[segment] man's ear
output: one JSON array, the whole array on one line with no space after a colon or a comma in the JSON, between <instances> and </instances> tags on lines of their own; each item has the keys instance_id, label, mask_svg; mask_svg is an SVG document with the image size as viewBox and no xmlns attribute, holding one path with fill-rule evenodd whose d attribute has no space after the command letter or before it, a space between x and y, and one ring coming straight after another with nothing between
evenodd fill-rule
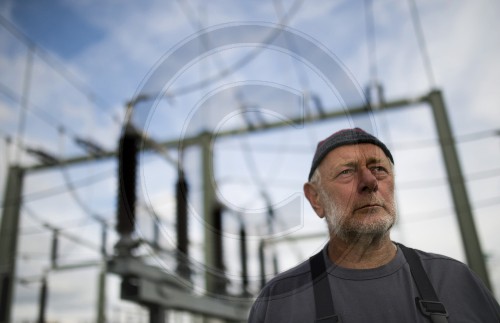
<instances>
[{"instance_id":1,"label":"man's ear","mask_svg":"<svg viewBox=\"0 0 500 323\"><path fill-rule=\"evenodd\" d=\"M316 187L313 184L309 183L305 183L303 187L303 189L304 193L310 204L313 209L320 218L323 218L325 215L324 209L322 203L321 203L319 194Z\"/></svg>"}]
</instances>

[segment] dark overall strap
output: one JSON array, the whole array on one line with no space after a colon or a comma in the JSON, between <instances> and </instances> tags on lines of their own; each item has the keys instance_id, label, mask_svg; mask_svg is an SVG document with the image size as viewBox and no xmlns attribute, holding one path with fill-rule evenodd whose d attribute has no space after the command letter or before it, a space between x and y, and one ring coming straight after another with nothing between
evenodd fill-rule
<instances>
[{"instance_id":1,"label":"dark overall strap","mask_svg":"<svg viewBox=\"0 0 500 323\"><path fill-rule=\"evenodd\" d=\"M402 251L410 267L412 276L415 282L421 298L416 298L417 305L423 314L429 317L433 323L447 323L448 314L443 304L439 300L437 295L423 267L419 257L414 249L408 248L401 244L398 244Z\"/></svg>"},{"instance_id":2,"label":"dark overall strap","mask_svg":"<svg viewBox=\"0 0 500 323\"><path fill-rule=\"evenodd\" d=\"M311 274L313 285L315 303L316 313L316 318L315 322L322 323L338 323L341 321L336 314L335 316L333 301L329 283L323 254L323 250L322 250L310 258L309 261L311 269Z\"/></svg>"}]
</instances>

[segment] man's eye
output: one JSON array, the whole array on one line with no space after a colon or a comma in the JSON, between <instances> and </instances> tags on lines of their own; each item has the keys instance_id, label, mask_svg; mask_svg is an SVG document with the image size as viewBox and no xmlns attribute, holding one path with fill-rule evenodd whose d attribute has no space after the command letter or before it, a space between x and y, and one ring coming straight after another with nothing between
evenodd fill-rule
<instances>
[{"instance_id":1,"label":"man's eye","mask_svg":"<svg viewBox=\"0 0 500 323\"><path fill-rule=\"evenodd\" d=\"M376 167L372 167L371 169L374 174L387 173L386 169L384 167L380 166L374 166Z\"/></svg>"},{"instance_id":2,"label":"man's eye","mask_svg":"<svg viewBox=\"0 0 500 323\"><path fill-rule=\"evenodd\" d=\"M339 174L340 175L347 175L352 173L352 169L344 169L346 170L342 170Z\"/></svg>"}]
</instances>

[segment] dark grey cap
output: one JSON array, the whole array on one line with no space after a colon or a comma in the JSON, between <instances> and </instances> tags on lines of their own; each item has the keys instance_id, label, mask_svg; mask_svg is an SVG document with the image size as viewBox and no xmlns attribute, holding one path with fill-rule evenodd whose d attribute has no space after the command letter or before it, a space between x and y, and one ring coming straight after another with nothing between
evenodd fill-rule
<instances>
[{"instance_id":1,"label":"dark grey cap","mask_svg":"<svg viewBox=\"0 0 500 323\"><path fill-rule=\"evenodd\" d=\"M354 128L352 129L344 129L336 132L327 138L318 143L309 174L308 180L310 180L315 170L328 153L334 149L341 146L367 143L379 146L394 165L394 161L392 155L386 145L379 140L379 139L359 128Z\"/></svg>"}]
</instances>

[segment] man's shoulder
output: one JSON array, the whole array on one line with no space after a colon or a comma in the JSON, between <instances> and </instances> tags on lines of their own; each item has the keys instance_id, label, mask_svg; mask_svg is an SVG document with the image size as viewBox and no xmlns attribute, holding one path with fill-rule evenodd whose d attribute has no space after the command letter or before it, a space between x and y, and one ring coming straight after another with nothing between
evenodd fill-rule
<instances>
[{"instance_id":1,"label":"man's shoulder","mask_svg":"<svg viewBox=\"0 0 500 323\"><path fill-rule=\"evenodd\" d=\"M447 310L459 313L467 311L477 317L477 321L485 322L489 322L496 318L497 322L500 317L500 307L491 292L482 281L465 263L450 257L439 254L416 250L427 273L431 282L439 296L440 300L447 306ZM478 318L482 315L482 319Z\"/></svg>"},{"instance_id":2,"label":"man's shoulder","mask_svg":"<svg viewBox=\"0 0 500 323\"><path fill-rule=\"evenodd\" d=\"M297 292L299 289L311 287L311 278L309 260L307 260L279 274L274 277L268 282L266 284L262 290L261 297L264 297L284 295L288 294L292 292Z\"/></svg>"},{"instance_id":3,"label":"man's shoulder","mask_svg":"<svg viewBox=\"0 0 500 323\"><path fill-rule=\"evenodd\" d=\"M424 266L427 264L440 264L448 266L457 267L467 268L467 266L462 262L456 259L440 254L431 252L423 251L418 249L414 249L417 253Z\"/></svg>"},{"instance_id":4,"label":"man's shoulder","mask_svg":"<svg viewBox=\"0 0 500 323\"><path fill-rule=\"evenodd\" d=\"M309 261L307 260L277 275L268 282L266 284L255 301L250 312L248 322L298 322L311 321L302 317L304 317L314 313L313 304L313 295L311 290L307 290L312 286Z\"/></svg>"},{"instance_id":5,"label":"man's shoulder","mask_svg":"<svg viewBox=\"0 0 500 323\"><path fill-rule=\"evenodd\" d=\"M423 251L418 249L415 249L420 259L422 264L426 271L428 275L436 277L442 276L443 279L463 279L467 277L475 281L479 280L476 276L465 263L451 257L436 253Z\"/></svg>"}]
</instances>

